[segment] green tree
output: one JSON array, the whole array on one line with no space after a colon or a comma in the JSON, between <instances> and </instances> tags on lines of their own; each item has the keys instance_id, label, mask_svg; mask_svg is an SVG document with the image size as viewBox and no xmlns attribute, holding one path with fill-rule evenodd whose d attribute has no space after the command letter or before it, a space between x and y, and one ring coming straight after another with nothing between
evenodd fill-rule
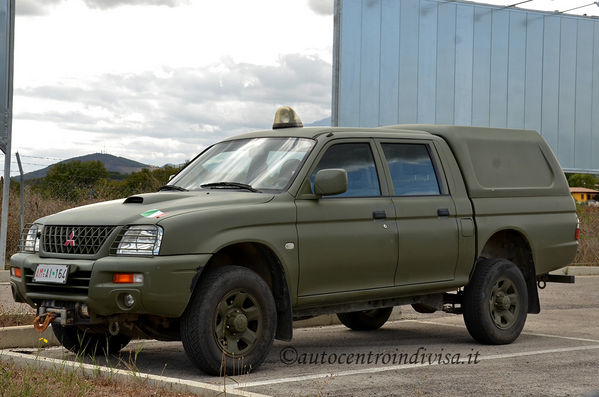
<instances>
[{"instance_id":1,"label":"green tree","mask_svg":"<svg viewBox=\"0 0 599 397\"><path fill-rule=\"evenodd\" d=\"M181 169L168 166L163 167L150 170L145 168L138 172L135 172L128 175L122 183L122 190L123 196L127 196L140 193L155 192L160 187L164 185L168 182L170 175L176 174Z\"/></svg>"},{"instance_id":2,"label":"green tree","mask_svg":"<svg viewBox=\"0 0 599 397\"><path fill-rule=\"evenodd\" d=\"M109 174L101 161L89 161L83 162L78 160L65 163L60 163L53 166L48 172L46 176L38 186L38 190L44 195L48 197L65 199L71 201L78 201L88 196L91 189L100 181L108 178Z\"/></svg>"},{"instance_id":3,"label":"green tree","mask_svg":"<svg viewBox=\"0 0 599 397\"><path fill-rule=\"evenodd\" d=\"M570 174L566 176L570 187L583 187L593 189L595 189L597 184L599 184L599 179L595 175L589 174Z\"/></svg>"}]
</instances>

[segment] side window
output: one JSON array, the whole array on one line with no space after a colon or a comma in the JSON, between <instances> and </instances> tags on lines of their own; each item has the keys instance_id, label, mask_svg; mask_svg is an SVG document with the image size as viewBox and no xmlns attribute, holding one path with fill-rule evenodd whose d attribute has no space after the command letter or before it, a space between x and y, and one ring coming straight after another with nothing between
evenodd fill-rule
<instances>
[{"instance_id":1,"label":"side window","mask_svg":"<svg viewBox=\"0 0 599 397\"><path fill-rule=\"evenodd\" d=\"M311 176L312 190L316 173L322 169L341 168L346 170L348 177L348 190L344 193L333 197L357 197L380 196L381 192L377 173L371 148L369 143L344 143L342 144L336 144L328 148Z\"/></svg>"},{"instance_id":2,"label":"side window","mask_svg":"<svg viewBox=\"0 0 599 397\"><path fill-rule=\"evenodd\" d=\"M383 143L382 147L391 175L395 196L402 196L429 195L440 195L440 189L435 170L426 144L401 144Z\"/></svg>"}]
</instances>

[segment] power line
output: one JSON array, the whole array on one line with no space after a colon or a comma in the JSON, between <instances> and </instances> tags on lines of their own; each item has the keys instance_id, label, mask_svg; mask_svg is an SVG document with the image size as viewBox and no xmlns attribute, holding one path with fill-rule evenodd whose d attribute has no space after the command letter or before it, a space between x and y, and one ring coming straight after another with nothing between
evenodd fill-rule
<instances>
[{"instance_id":1,"label":"power line","mask_svg":"<svg viewBox=\"0 0 599 397\"><path fill-rule=\"evenodd\" d=\"M21 164L29 165L40 166L48 166L48 164L34 163L25 162L21 162ZM19 164L15 161L11 161L11 164Z\"/></svg>"},{"instance_id":2,"label":"power line","mask_svg":"<svg viewBox=\"0 0 599 397\"><path fill-rule=\"evenodd\" d=\"M595 1L584 5L579 6L569 9L561 11L556 11L559 13L564 13L569 12L575 10L593 5L595 5L599 6L599 1Z\"/></svg>"},{"instance_id":3,"label":"power line","mask_svg":"<svg viewBox=\"0 0 599 397\"><path fill-rule=\"evenodd\" d=\"M22 155L21 153L21 157L35 158L39 159L56 160L61 161L66 159L61 158L49 157L40 156L26 155Z\"/></svg>"}]
</instances>

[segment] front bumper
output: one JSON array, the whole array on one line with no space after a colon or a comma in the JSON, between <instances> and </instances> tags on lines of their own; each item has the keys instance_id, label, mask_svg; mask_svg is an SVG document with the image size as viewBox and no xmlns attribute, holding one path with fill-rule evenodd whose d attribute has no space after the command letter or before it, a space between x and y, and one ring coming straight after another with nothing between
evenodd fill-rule
<instances>
[{"instance_id":1,"label":"front bumper","mask_svg":"<svg viewBox=\"0 0 599 397\"><path fill-rule=\"evenodd\" d=\"M11 276L10 281L14 299L18 302L25 302L34 307L40 302L49 300L75 302L87 305L90 311L97 315L105 316L120 314L150 314L167 317L180 317L185 309L191 296L192 281L198 270L206 265L212 254L143 257L121 256L109 256L94 260L85 260L50 258L41 258L38 254L18 253L11 257L11 267L20 267L22 278ZM32 277L38 264L57 264L70 266L66 285L34 283ZM114 273L141 273L145 276L143 283L124 284L114 284L112 278ZM122 302L125 294L131 294L135 299L135 304L128 309Z\"/></svg>"}]
</instances>

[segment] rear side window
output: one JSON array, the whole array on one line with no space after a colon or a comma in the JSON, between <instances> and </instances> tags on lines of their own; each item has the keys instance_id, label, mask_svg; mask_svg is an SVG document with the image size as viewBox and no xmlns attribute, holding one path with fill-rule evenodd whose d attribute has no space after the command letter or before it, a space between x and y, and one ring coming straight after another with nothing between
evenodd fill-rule
<instances>
[{"instance_id":1,"label":"rear side window","mask_svg":"<svg viewBox=\"0 0 599 397\"><path fill-rule=\"evenodd\" d=\"M381 192L373 155L369 143L345 143L343 144L336 144L328 148L318 164L311 177L312 191L314 191L314 179L317 172L323 169L340 168L346 170L348 177L348 190L344 193L331 197L359 197L380 196Z\"/></svg>"},{"instance_id":2,"label":"rear side window","mask_svg":"<svg viewBox=\"0 0 599 397\"><path fill-rule=\"evenodd\" d=\"M438 195L440 195L440 188L435 170L427 145L423 144L407 144L383 143L382 147L392 178L394 192L396 196Z\"/></svg>"}]
</instances>

